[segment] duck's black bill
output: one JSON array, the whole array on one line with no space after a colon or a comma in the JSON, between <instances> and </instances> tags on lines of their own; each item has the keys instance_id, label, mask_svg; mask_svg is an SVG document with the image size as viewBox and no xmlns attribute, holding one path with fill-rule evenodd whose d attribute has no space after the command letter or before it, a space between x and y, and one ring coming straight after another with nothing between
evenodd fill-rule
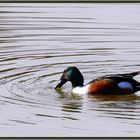
<instances>
[{"instance_id":1,"label":"duck's black bill","mask_svg":"<svg viewBox=\"0 0 140 140\"><path fill-rule=\"evenodd\" d=\"M61 80L60 82L54 89L60 88L68 81L66 80Z\"/></svg>"}]
</instances>

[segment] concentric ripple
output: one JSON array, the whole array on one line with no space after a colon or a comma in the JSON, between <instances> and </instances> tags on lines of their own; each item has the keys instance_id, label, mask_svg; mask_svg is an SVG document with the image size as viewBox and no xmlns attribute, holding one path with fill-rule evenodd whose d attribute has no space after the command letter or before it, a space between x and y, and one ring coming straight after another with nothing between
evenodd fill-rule
<instances>
[{"instance_id":1,"label":"concentric ripple","mask_svg":"<svg viewBox=\"0 0 140 140\"><path fill-rule=\"evenodd\" d=\"M0 136L87 136L139 136L140 122L140 99L139 92L133 95L104 97L100 96L90 96L86 95L82 96L75 95L71 93L71 83L65 84L61 91L55 91L54 88L58 82L63 71L67 66L74 65L78 67L85 77L85 84L97 77L109 74L130 72L140 70L140 38L140 4L85 4L79 3L75 4L57 3L29 3L0 3L0 115ZM139 75L135 78L140 81Z\"/></svg>"}]
</instances>

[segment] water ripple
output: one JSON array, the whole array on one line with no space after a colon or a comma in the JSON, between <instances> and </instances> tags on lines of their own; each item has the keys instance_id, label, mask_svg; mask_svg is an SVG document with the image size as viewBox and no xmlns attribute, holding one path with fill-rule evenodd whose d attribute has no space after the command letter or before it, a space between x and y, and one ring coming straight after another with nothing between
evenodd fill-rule
<instances>
[{"instance_id":1,"label":"water ripple","mask_svg":"<svg viewBox=\"0 0 140 140\"><path fill-rule=\"evenodd\" d=\"M0 114L1 112L0 126L7 128L1 130L0 136L6 135L15 136L24 136L73 136L138 136L140 125L139 121L140 111L139 101L140 97L138 93L128 96L112 96L108 97L94 96L80 96L71 93L71 84L67 82L61 90L55 92L54 88L58 82L63 71L68 65L76 65L81 71L85 78L85 84L97 77L109 74L130 72L139 70L139 64L140 60L139 53L140 18L138 13L140 9L139 5L117 4L84 4L80 3L74 4L49 4L1 3L0 8ZM120 128L115 130L111 128ZM24 130L20 130L21 126ZM140 80L139 76L137 79Z\"/></svg>"}]
</instances>

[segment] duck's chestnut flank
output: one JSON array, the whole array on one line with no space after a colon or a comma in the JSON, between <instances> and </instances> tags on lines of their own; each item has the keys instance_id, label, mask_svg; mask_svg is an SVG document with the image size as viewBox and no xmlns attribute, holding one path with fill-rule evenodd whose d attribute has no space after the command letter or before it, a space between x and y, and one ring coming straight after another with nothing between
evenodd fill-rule
<instances>
[{"instance_id":1,"label":"duck's chestnut flank","mask_svg":"<svg viewBox=\"0 0 140 140\"><path fill-rule=\"evenodd\" d=\"M95 79L88 83L89 84L84 85L84 79L82 74L77 67L73 66L69 67L67 67L64 71L60 79L60 81L56 87L55 88L55 89L60 88L68 81L70 81L72 84L73 89L72 90L73 93L84 94L106 94L104 95L113 94L131 94L136 92L140 90L140 83L134 79L132 78L135 76L139 74L140 74L140 71L123 74L116 74L108 75L101 77Z\"/></svg>"}]
</instances>

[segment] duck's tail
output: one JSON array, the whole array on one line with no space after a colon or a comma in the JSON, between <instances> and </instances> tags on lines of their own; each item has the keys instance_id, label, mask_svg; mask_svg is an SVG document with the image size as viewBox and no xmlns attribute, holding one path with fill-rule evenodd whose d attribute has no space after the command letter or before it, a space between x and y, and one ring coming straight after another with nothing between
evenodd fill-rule
<instances>
[{"instance_id":1,"label":"duck's tail","mask_svg":"<svg viewBox=\"0 0 140 140\"><path fill-rule=\"evenodd\" d=\"M134 79L133 78L133 77L138 75L139 73L140 75L140 71L136 71L138 72L134 72L122 75L125 76L123 77L130 78L131 79L134 86L136 92L139 91L140 91L140 82Z\"/></svg>"},{"instance_id":2,"label":"duck's tail","mask_svg":"<svg viewBox=\"0 0 140 140\"><path fill-rule=\"evenodd\" d=\"M130 79L130 80L133 84L135 92L140 91L140 82L132 78L138 75L139 73L140 75L140 71L135 71L137 72L133 72L125 74L119 74L122 76Z\"/></svg>"}]
</instances>

